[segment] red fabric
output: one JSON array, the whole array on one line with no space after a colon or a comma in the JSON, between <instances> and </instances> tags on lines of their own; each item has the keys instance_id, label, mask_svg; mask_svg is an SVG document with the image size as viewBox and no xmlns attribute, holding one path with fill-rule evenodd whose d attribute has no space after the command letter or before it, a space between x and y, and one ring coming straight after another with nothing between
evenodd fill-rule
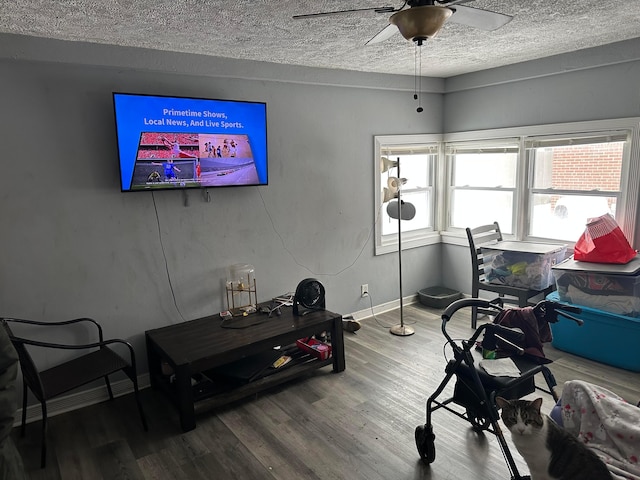
<instances>
[{"instance_id":1,"label":"red fabric","mask_svg":"<svg viewBox=\"0 0 640 480\"><path fill-rule=\"evenodd\" d=\"M546 358L543 349L543 343L549 343L552 339L552 333L547 321L536 316L532 307L523 307L504 310L496 316L494 323L513 328L520 328L524 333L525 337L521 346L527 355L531 356L536 361L542 364L552 362Z\"/></svg>"},{"instance_id":2,"label":"red fabric","mask_svg":"<svg viewBox=\"0 0 640 480\"><path fill-rule=\"evenodd\" d=\"M630 245L614 218L611 215L607 214L594 219L586 225L586 229L578 240L574 248L574 260L597 263L625 264L634 258L637 253Z\"/></svg>"}]
</instances>

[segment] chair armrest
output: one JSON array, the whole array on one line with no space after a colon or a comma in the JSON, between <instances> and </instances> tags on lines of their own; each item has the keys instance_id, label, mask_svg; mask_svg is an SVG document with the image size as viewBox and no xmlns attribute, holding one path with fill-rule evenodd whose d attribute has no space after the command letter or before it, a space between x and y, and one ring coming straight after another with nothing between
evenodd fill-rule
<instances>
[{"instance_id":1,"label":"chair armrest","mask_svg":"<svg viewBox=\"0 0 640 480\"><path fill-rule=\"evenodd\" d=\"M49 342L38 341L15 336L11 336L12 341L16 341L24 344L38 347L71 350L77 350L93 348L101 348L113 344L120 344L126 346L129 351L130 357L130 363L135 367L135 352L132 346L129 342L119 339L112 339L86 344L60 344Z\"/></svg>"},{"instance_id":2,"label":"chair armrest","mask_svg":"<svg viewBox=\"0 0 640 480\"><path fill-rule=\"evenodd\" d=\"M39 326L60 326L69 325L81 322L89 322L95 325L98 331L99 339L100 343L104 340L102 328L95 320L86 317L73 319L64 321L52 322L47 322L23 319L12 318L6 317L1 317L0 321L12 322L32 325Z\"/></svg>"}]
</instances>

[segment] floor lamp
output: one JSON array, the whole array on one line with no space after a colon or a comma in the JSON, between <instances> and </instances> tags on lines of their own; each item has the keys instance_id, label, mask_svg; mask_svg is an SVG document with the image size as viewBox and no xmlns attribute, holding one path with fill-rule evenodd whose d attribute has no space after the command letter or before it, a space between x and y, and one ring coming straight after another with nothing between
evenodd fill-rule
<instances>
[{"instance_id":1,"label":"floor lamp","mask_svg":"<svg viewBox=\"0 0 640 480\"><path fill-rule=\"evenodd\" d=\"M398 227L398 250L399 272L399 290L400 312L400 324L395 325L390 328L390 333L399 336L408 336L414 334L415 330L411 326L407 326L404 324L403 313L403 298L402 275L402 247L401 226L401 222L403 218L401 194L401 188L402 180L400 176L400 159L398 156L396 165L398 178L398 187L396 199L397 203L397 212L393 212L392 204L389 204L387 211L393 219L397 213ZM415 213L415 208L411 205L413 209L413 215L409 212L405 212L405 216L408 219L412 218ZM409 204L407 204L407 211Z\"/></svg>"}]
</instances>

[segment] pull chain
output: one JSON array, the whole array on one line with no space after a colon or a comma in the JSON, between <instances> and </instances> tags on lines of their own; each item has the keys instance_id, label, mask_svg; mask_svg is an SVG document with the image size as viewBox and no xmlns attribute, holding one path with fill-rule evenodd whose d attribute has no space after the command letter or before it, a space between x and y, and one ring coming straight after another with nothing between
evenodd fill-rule
<instances>
[{"instance_id":1,"label":"pull chain","mask_svg":"<svg viewBox=\"0 0 640 480\"><path fill-rule=\"evenodd\" d=\"M421 47L423 43L423 39L419 39L415 42L414 61L414 99L418 100L418 106L416 110L420 114L423 110L420 97L421 89L422 61L422 51Z\"/></svg>"},{"instance_id":2,"label":"pull chain","mask_svg":"<svg viewBox=\"0 0 640 480\"><path fill-rule=\"evenodd\" d=\"M418 74L418 68L417 64L418 62L418 58L417 60L418 53L417 48L418 50L417 41L414 45L414 100L418 100L418 89L417 85L418 79L417 80Z\"/></svg>"}]
</instances>

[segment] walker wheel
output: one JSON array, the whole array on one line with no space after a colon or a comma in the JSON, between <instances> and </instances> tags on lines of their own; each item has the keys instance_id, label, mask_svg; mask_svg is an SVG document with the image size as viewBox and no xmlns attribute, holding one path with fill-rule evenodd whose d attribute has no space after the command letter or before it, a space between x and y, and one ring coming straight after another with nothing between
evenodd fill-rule
<instances>
[{"instance_id":1,"label":"walker wheel","mask_svg":"<svg viewBox=\"0 0 640 480\"><path fill-rule=\"evenodd\" d=\"M425 425L419 425L415 430L415 437L417 449L420 456L423 461L430 464L435 460L435 436L431 425Z\"/></svg>"}]
</instances>

